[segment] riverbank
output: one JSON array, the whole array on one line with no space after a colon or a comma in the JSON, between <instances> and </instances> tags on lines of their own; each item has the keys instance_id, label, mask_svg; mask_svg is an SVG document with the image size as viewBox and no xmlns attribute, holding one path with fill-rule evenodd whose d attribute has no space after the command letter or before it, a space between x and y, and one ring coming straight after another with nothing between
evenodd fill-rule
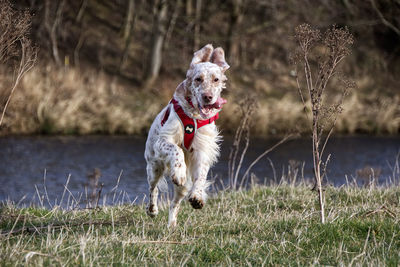
<instances>
[{"instance_id":1,"label":"riverbank","mask_svg":"<svg viewBox=\"0 0 400 267\"><path fill-rule=\"evenodd\" d=\"M153 219L147 216L143 205L123 205L102 207L96 210L61 210L56 208L49 210L38 208L18 208L11 204L2 205L0 215L1 238L0 247L0 265L93 265L112 265L110 264L173 266L188 264L193 265L314 265L398 265L400 261L400 187L364 188L345 186L338 188L328 187L326 191L328 222L324 226L319 223L316 194L303 184L296 186L283 184L274 186L256 186L248 191L222 192L210 199L203 210L193 210L186 201L179 215L177 228L171 231L166 228L168 208L163 206L158 217Z\"/></svg>"},{"instance_id":2,"label":"riverbank","mask_svg":"<svg viewBox=\"0 0 400 267\"><path fill-rule=\"evenodd\" d=\"M50 65L38 65L24 76L20 87L15 91L0 131L0 135L60 134L64 135L77 134L81 135L94 134L132 134L145 135L155 117L169 101L177 85L182 81L184 74L170 77L161 77L153 87L147 89L135 87L129 81L92 69L83 70L78 68L60 68ZM274 78L238 73L233 70L229 75L228 90L222 94L228 99L228 104L224 106L217 124L225 134L233 134L240 121L239 103L247 96L252 95L257 99L258 109L253 116L252 136L273 136L295 131L310 132L310 127L297 91L294 78L286 73ZM361 133L373 135L396 135L400 133L400 96L375 88L372 81L359 78L357 82L359 88L346 97L343 106L343 112L338 118L335 129L336 134L354 134ZM334 94L326 98L333 100L339 96Z\"/></svg>"}]
</instances>

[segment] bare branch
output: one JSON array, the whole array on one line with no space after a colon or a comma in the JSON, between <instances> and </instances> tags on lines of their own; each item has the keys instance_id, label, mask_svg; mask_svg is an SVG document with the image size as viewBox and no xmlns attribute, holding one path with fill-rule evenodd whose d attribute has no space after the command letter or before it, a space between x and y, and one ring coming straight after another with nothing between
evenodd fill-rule
<instances>
[{"instance_id":1,"label":"bare branch","mask_svg":"<svg viewBox=\"0 0 400 267\"><path fill-rule=\"evenodd\" d=\"M10 3L6 0L2 0L0 3L0 17L2 18L0 21L0 32L2 32L0 39L0 63L6 68L14 65L14 75L12 79L11 87L4 105L0 119L0 126L2 125L5 114L15 90L18 86L24 74L30 70L34 66L37 56L37 48L32 46L30 41L27 37L31 23L31 15L27 12L17 12L13 10Z\"/></svg>"},{"instance_id":2,"label":"bare branch","mask_svg":"<svg viewBox=\"0 0 400 267\"><path fill-rule=\"evenodd\" d=\"M253 166L261 159L276 148L277 147L288 140L294 137L295 136L291 134L289 135L288 135L283 138L278 142L270 148L265 151L254 160L249 166L244 174L242 178L242 181L246 178Z\"/></svg>"},{"instance_id":3,"label":"bare branch","mask_svg":"<svg viewBox=\"0 0 400 267\"><path fill-rule=\"evenodd\" d=\"M394 25L387 20L377 6L374 0L370 0L371 4L373 8L376 12L381 20L383 24L392 30L398 35L400 36L400 29L399 29Z\"/></svg>"}]
</instances>

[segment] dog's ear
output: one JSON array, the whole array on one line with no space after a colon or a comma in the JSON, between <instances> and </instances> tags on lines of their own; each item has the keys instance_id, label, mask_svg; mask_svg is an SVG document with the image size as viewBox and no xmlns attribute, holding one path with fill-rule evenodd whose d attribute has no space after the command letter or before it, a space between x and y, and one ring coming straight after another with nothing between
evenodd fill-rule
<instances>
[{"instance_id":1,"label":"dog's ear","mask_svg":"<svg viewBox=\"0 0 400 267\"><path fill-rule=\"evenodd\" d=\"M185 81L181 82L176 89L176 94L184 97L186 94L185 83L186 79Z\"/></svg>"},{"instance_id":2,"label":"dog's ear","mask_svg":"<svg viewBox=\"0 0 400 267\"><path fill-rule=\"evenodd\" d=\"M206 46L194 53L194 56L191 62L190 67L193 67L195 64L203 62L207 62L210 61L211 55L213 51L214 50L212 45L211 44L207 44Z\"/></svg>"},{"instance_id":3,"label":"dog's ear","mask_svg":"<svg viewBox=\"0 0 400 267\"><path fill-rule=\"evenodd\" d=\"M224 73L230 67L225 60L225 56L224 51L221 47L218 47L212 52L211 57L211 63L213 63L219 66L222 70Z\"/></svg>"}]
</instances>

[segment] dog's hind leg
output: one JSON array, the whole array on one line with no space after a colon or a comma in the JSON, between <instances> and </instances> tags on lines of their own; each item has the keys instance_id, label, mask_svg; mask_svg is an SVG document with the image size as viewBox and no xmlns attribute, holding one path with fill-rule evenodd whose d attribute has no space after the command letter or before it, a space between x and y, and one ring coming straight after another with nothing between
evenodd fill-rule
<instances>
[{"instance_id":1,"label":"dog's hind leg","mask_svg":"<svg viewBox=\"0 0 400 267\"><path fill-rule=\"evenodd\" d=\"M157 186L157 185L159 181L162 177L164 172L164 167L163 163L159 162L148 162L147 165L147 177L150 189L149 202L147 209L147 214L152 217L156 216L158 213L158 207L157 203L159 190Z\"/></svg>"},{"instance_id":2,"label":"dog's hind leg","mask_svg":"<svg viewBox=\"0 0 400 267\"><path fill-rule=\"evenodd\" d=\"M186 186L187 185L179 186L174 185L175 190L174 197L169 210L168 227L171 228L175 227L176 226L177 216L179 211L180 205L181 202L186 195L188 191L188 190Z\"/></svg>"}]
</instances>

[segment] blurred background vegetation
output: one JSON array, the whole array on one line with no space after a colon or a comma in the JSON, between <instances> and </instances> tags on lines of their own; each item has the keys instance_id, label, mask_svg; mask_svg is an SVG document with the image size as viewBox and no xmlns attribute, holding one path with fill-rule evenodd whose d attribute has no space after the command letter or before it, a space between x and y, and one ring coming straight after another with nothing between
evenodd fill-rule
<instances>
[{"instance_id":1,"label":"blurred background vegetation","mask_svg":"<svg viewBox=\"0 0 400 267\"><path fill-rule=\"evenodd\" d=\"M169 101L176 87L184 78L194 51L208 43L224 48L231 68L227 73L229 80L228 87L224 95L229 99L218 122L225 134L233 133L240 119L236 115L237 103L247 95L255 95L259 105L253 124L253 133L259 135L277 135L294 129L307 130L308 124L297 90L292 67L289 63L289 58L296 46L293 36L295 26L305 22L323 30L334 24L348 27L355 38L352 54L342 63L342 71L357 83L357 88L351 92L344 102L344 110L337 123L337 133L400 134L400 83L398 79L400 72L400 0L305 0L299 1L259 0L231 0L227 1L183 0L168 1L162 0L79 0L75 1L57 0L21 0L12 2L13 8L22 12L27 10L32 16L30 37L39 49L38 59L34 68L24 76L21 84L14 94L0 130L0 134L145 134L155 116ZM334 90L327 98L335 99L336 95ZM2 85L2 95L6 94L7 88Z\"/></svg>"}]
</instances>

